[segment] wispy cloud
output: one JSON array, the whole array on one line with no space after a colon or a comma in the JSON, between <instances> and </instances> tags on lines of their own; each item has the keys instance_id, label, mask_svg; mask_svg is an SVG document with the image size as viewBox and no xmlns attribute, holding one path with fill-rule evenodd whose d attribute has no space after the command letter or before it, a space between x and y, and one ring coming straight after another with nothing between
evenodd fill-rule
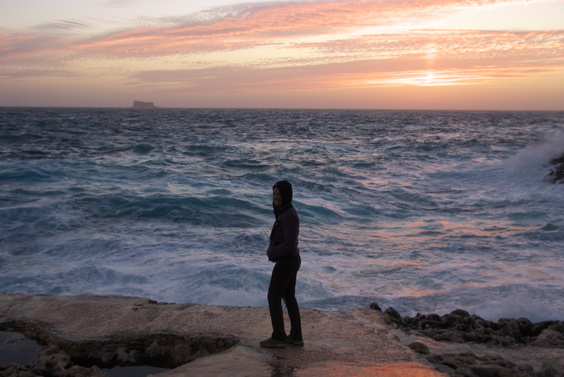
<instances>
[{"instance_id":1,"label":"wispy cloud","mask_svg":"<svg viewBox=\"0 0 564 377\"><path fill-rule=\"evenodd\" d=\"M34 29L39 32L50 31L65 31L81 29L85 29L89 28L89 25L85 23L80 21L66 20L59 20L50 22L35 26Z\"/></svg>"},{"instance_id":2,"label":"wispy cloud","mask_svg":"<svg viewBox=\"0 0 564 377\"><path fill-rule=\"evenodd\" d=\"M23 57L30 57L28 58L40 57L44 54L58 52L65 52L70 50L70 41L65 37L49 35L31 34L0 34L0 63L3 60L8 62L12 61L16 64L20 64L19 59Z\"/></svg>"},{"instance_id":3,"label":"wispy cloud","mask_svg":"<svg viewBox=\"0 0 564 377\"><path fill-rule=\"evenodd\" d=\"M511 3L517 1L505 0L480 0L472 1L434 0L404 1L381 0L358 0L354 1L335 1L243 4L236 6L215 8L205 12L207 16L195 15L182 19L178 18L175 25L170 26L171 19L162 20L163 26L142 27L127 29L69 43L67 49L77 49L80 54L93 53L97 55L104 54L110 57L131 56L157 56L255 48L262 47L266 44L275 44L292 45L301 38L322 38L347 33L353 33L380 27L400 27L404 30L426 26L427 22L443 14L453 13L465 8ZM65 20L41 25L40 28L72 29L88 27L85 22ZM1 58L9 59L12 51L17 52L21 51L13 37L9 42L2 42ZM36 46L35 53L52 53L53 43L49 43L47 37L33 36L27 37L45 42Z\"/></svg>"}]
</instances>

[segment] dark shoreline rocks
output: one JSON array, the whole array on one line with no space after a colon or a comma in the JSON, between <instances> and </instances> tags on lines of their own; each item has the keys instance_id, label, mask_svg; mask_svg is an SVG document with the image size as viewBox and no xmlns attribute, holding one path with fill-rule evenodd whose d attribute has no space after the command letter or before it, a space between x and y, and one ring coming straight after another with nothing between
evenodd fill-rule
<instances>
[{"instance_id":1,"label":"dark shoreline rocks","mask_svg":"<svg viewBox=\"0 0 564 377\"><path fill-rule=\"evenodd\" d=\"M564 153L560 157L550 160L547 166L550 167L550 171L546 178L549 182L554 183L559 183L564 184Z\"/></svg>"},{"instance_id":2,"label":"dark shoreline rocks","mask_svg":"<svg viewBox=\"0 0 564 377\"><path fill-rule=\"evenodd\" d=\"M496 322L488 321L476 315L472 315L465 311L459 309L442 316L435 314L418 314L414 317L402 317L392 308L388 308L384 313L388 315L391 323L405 330L414 330L434 340L458 343L471 342L503 347L525 345L530 345L538 347L549 347L564 348L564 321L546 321L533 323L526 318L509 319L504 317Z\"/></svg>"},{"instance_id":3,"label":"dark shoreline rocks","mask_svg":"<svg viewBox=\"0 0 564 377\"><path fill-rule=\"evenodd\" d=\"M418 314L413 317L406 316L402 317L394 308L389 308L382 312L387 315L387 322L406 333L422 335L437 342L456 343L471 343L484 345L495 352L496 349L523 349L527 347L538 349L564 349L564 321L548 321L533 323L525 318L510 319L504 318L500 319L496 322L486 320L478 316L459 309L441 316L437 314ZM523 364L519 365L498 355L478 355L472 352L431 354L428 347L420 342L414 342L408 347L423 355L428 355L427 360L436 365L438 369L452 376L461 377L488 377L492 376L501 377L564 377L564 360L551 360L543 364L542 369L535 372L531 365ZM370 308L381 311L377 304L373 303Z\"/></svg>"}]
</instances>

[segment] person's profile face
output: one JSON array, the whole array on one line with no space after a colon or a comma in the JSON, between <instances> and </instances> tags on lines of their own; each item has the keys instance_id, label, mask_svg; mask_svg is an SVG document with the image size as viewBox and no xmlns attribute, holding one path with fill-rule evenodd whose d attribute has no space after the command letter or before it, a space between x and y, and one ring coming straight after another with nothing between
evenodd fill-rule
<instances>
[{"instance_id":1,"label":"person's profile face","mask_svg":"<svg viewBox=\"0 0 564 377\"><path fill-rule=\"evenodd\" d=\"M277 188L279 187L275 187L274 189L273 187L273 203L275 207L280 207L282 204L282 197L279 189Z\"/></svg>"}]
</instances>

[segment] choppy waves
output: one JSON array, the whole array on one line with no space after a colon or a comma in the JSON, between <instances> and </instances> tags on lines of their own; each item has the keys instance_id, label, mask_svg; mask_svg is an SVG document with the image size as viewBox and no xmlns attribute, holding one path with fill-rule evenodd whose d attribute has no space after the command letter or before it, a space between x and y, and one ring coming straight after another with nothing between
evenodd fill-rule
<instances>
[{"instance_id":1,"label":"choppy waves","mask_svg":"<svg viewBox=\"0 0 564 377\"><path fill-rule=\"evenodd\" d=\"M270 186L280 178L290 179L295 185L295 201L302 223L300 244L304 261L299 280L299 299L304 306L326 309L344 309L367 305L374 300L408 315L417 312L447 312L460 307L488 318L526 316L532 319L562 319L564 284L561 260L564 240L564 185L552 185L544 181L546 160L561 149L564 132L564 113L239 110L24 109L2 109L0 151L0 291L19 293L139 295L165 301L234 305L264 305L271 264L265 260L264 251L272 219Z\"/></svg>"}]
</instances>

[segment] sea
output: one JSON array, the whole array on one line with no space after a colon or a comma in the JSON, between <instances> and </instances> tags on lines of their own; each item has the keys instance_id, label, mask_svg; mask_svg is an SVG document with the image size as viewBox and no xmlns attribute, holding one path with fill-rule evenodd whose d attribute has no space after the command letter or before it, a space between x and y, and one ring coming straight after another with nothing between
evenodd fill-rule
<instances>
[{"instance_id":1,"label":"sea","mask_svg":"<svg viewBox=\"0 0 564 377\"><path fill-rule=\"evenodd\" d=\"M0 108L0 292L18 294L138 296L164 302L267 307L266 294L273 265L265 256L272 222L272 184L287 178L294 187L294 204L300 216L299 248L303 259L297 282L297 298L302 307L328 311L364 308L375 302L383 309L392 307L404 316L419 313L445 314L459 308L490 320L525 317L533 321L564 320L564 185L547 182L548 161L564 153L564 112L236 109L30 108Z\"/></svg>"}]
</instances>

